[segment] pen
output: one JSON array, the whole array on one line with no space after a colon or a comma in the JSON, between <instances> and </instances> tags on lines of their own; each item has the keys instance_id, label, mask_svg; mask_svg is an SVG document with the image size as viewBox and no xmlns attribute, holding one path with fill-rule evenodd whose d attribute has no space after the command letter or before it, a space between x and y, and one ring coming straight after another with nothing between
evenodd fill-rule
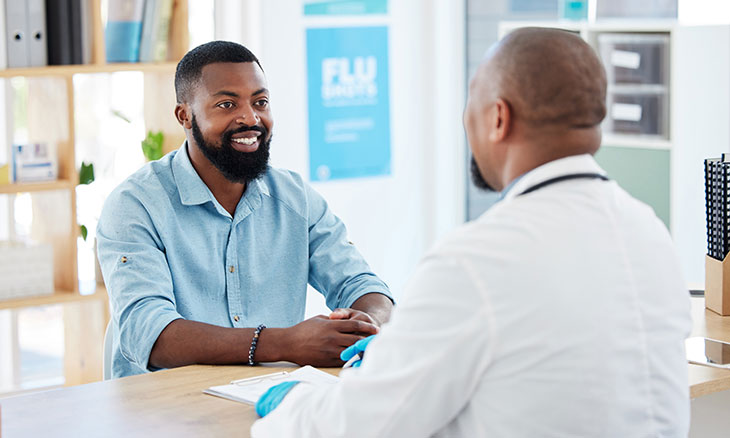
<instances>
[{"instance_id":1,"label":"pen","mask_svg":"<svg viewBox=\"0 0 730 438\"><path fill-rule=\"evenodd\" d=\"M353 364L358 361L362 359L361 355L358 353L351 358L343 365L343 369L352 367Z\"/></svg>"},{"instance_id":2,"label":"pen","mask_svg":"<svg viewBox=\"0 0 730 438\"><path fill-rule=\"evenodd\" d=\"M243 384L254 383L265 380L272 380L286 377L289 373L285 371L264 375L241 379L231 381L230 383L233 384L239 385Z\"/></svg>"}]
</instances>

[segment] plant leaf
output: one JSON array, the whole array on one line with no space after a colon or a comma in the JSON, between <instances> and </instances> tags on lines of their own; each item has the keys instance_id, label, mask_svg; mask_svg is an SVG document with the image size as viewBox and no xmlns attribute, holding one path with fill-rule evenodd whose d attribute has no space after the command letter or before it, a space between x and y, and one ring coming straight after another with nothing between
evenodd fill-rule
<instances>
[{"instance_id":1,"label":"plant leaf","mask_svg":"<svg viewBox=\"0 0 730 438\"><path fill-rule=\"evenodd\" d=\"M111 110L111 112L113 115L118 117L128 123L131 123L131 120L118 110Z\"/></svg>"},{"instance_id":2,"label":"plant leaf","mask_svg":"<svg viewBox=\"0 0 730 438\"><path fill-rule=\"evenodd\" d=\"M153 161L162 158L163 154L163 148L164 136L163 132L159 131L158 132L148 131L146 138L141 142L143 153L145 157L148 161Z\"/></svg>"},{"instance_id":3,"label":"plant leaf","mask_svg":"<svg viewBox=\"0 0 730 438\"><path fill-rule=\"evenodd\" d=\"M79 184L84 185L89 184L95 180L93 163L86 164L85 162L82 162L81 167L79 171Z\"/></svg>"},{"instance_id":4,"label":"plant leaf","mask_svg":"<svg viewBox=\"0 0 730 438\"><path fill-rule=\"evenodd\" d=\"M84 225L80 225L80 234L84 241L86 241L88 233L87 227Z\"/></svg>"}]
</instances>

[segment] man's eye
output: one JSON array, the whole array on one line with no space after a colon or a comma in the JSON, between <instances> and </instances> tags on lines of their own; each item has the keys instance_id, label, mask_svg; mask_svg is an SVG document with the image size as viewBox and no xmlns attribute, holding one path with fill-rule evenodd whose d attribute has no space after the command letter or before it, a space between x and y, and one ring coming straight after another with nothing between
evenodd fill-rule
<instances>
[{"instance_id":1,"label":"man's eye","mask_svg":"<svg viewBox=\"0 0 730 438\"><path fill-rule=\"evenodd\" d=\"M266 107L268 104L268 100L264 99L263 99L256 101L256 105L257 105L261 107Z\"/></svg>"},{"instance_id":2,"label":"man's eye","mask_svg":"<svg viewBox=\"0 0 730 438\"><path fill-rule=\"evenodd\" d=\"M225 109L229 109L233 107L233 103L229 101L225 101L227 102L223 102L219 104L218 105L218 106Z\"/></svg>"}]
</instances>

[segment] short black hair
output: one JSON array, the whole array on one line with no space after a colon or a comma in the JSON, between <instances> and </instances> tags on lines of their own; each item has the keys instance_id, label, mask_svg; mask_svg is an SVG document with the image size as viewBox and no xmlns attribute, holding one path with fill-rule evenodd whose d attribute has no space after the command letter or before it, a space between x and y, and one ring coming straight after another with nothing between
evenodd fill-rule
<instances>
[{"instance_id":1,"label":"short black hair","mask_svg":"<svg viewBox=\"0 0 730 438\"><path fill-rule=\"evenodd\" d=\"M213 63L227 62L231 63L254 62L263 70L258 59L252 52L242 45L234 42L226 41L212 41L201 45L191 50L181 59L176 68L175 79L175 89L177 102L182 103L188 99L193 88L196 82L201 76L203 67Z\"/></svg>"}]
</instances>

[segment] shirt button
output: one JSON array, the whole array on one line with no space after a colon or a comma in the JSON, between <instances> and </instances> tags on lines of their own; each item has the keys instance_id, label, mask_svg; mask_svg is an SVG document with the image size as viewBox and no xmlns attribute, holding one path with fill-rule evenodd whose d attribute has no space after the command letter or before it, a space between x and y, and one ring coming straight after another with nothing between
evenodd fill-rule
<instances>
[{"instance_id":1,"label":"shirt button","mask_svg":"<svg viewBox=\"0 0 730 438\"><path fill-rule=\"evenodd\" d=\"M229 267L229 271L230 273L234 273L235 269L236 268L232 265L230 266Z\"/></svg>"},{"instance_id":2,"label":"shirt button","mask_svg":"<svg viewBox=\"0 0 730 438\"><path fill-rule=\"evenodd\" d=\"M235 322L238 322L239 320L240 319L238 315L235 315L233 318Z\"/></svg>"},{"instance_id":3,"label":"shirt button","mask_svg":"<svg viewBox=\"0 0 730 438\"><path fill-rule=\"evenodd\" d=\"M123 256L122 256L120 260L122 264L123 263L126 263L127 261L127 257Z\"/></svg>"}]
</instances>

